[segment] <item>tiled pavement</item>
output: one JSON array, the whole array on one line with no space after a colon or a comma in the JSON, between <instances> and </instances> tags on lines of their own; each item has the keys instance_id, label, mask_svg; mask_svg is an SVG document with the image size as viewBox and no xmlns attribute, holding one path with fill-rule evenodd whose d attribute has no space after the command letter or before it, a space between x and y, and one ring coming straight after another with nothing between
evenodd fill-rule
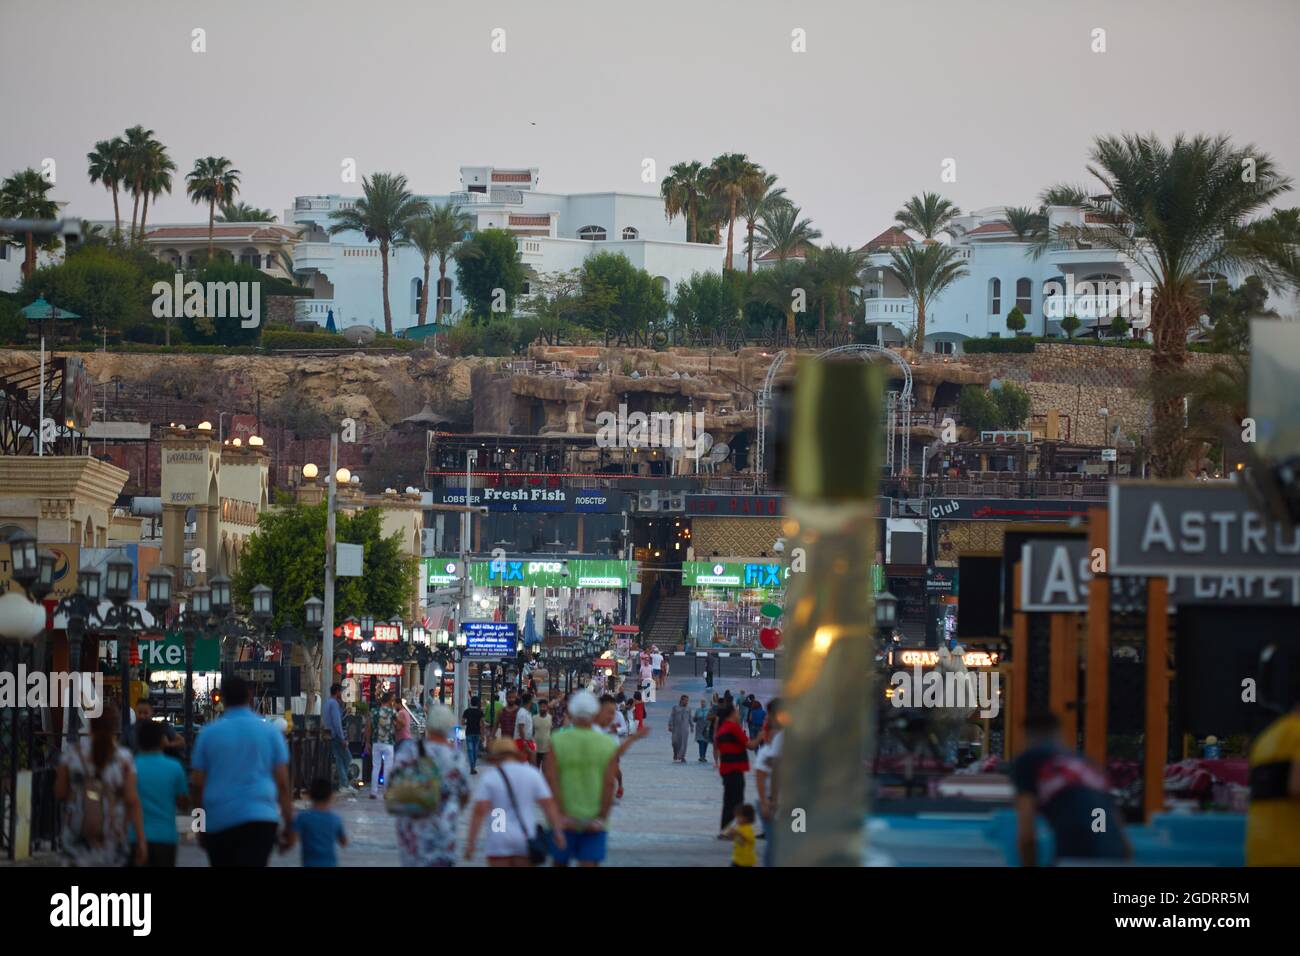
<instances>
[{"instance_id":1,"label":"tiled pavement","mask_svg":"<svg viewBox=\"0 0 1300 956\"><path fill-rule=\"evenodd\" d=\"M688 694L693 708L705 694L703 678L686 673L670 677L657 702L648 706L651 735L633 745L623 760L625 795L611 814L608 866L727 866L730 861L730 844L717 839L722 789L710 755L707 765L696 762L698 751L692 742L687 764L673 763L667 721L673 703L682 692ZM351 844L339 854L341 866L392 866L398 863L392 819L385 813L381 801L361 797L340 799L335 808L343 818ZM725 677L715 681L715 691L746 689L766 701L777 693L778 681L769 677L761 679ZM206 866L206 857L195 844L182 844L178 861L181 866ZM289 854L273 854L273 866L297 866L300 860L297 848ZM469 815L468 809L462 816L461 847ZM752 782L747 782L747 798L752 797ZM483 866L481 856L468 865Z\"/></svg>"}]
</instances>

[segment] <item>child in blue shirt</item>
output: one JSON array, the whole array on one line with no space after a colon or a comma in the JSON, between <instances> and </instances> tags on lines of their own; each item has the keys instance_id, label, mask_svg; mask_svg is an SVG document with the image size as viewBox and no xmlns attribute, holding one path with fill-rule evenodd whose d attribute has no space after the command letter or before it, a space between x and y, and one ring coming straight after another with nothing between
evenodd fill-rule
<instances>
[{"instance_id":1,"label":"child in blue shirt","mask_svg":"<svg viewBox=\"0 0 1300 956\"><path fill-rule=\"evenodd\" d=\"M302 853L302 866L307 867L333 867L338 865L336 846L347 846L347 839L341 818L330 809L332 800L332 786L327 778L316 778L311 783L309 792L312 808L295 814L293 828L300 838Z\"/></svg>"}]
</instances>

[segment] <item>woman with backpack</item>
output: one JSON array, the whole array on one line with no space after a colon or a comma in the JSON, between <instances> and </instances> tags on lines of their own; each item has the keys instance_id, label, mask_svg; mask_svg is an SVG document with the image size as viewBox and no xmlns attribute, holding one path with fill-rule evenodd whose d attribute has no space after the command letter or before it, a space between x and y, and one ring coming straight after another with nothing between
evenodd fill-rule
<instances>
[{"instance_id":1,"label":"woman with backpack","mask_svg":"<svg viewBox=\"0 0 1300 956\"><path fill-rule=\"evenodd\" d=\"M76 866L116 867L126 865L131 854L128 838L128 823L137 834L145 832L142 806L137 791L134 764L130 751L116 743L121 723L118 706L108 701L98 716L90 720L90 735L65 748L55 777L54 796L64 804L62 844ZM143 866L148 862L147 843L142 840L134 844L134 865Z\"/></svg>"},{"instance_id":2,"label":"woman with backpack","mask_svg":"<svg viewBox=\"0 0 1300 956\"><path fill-rule=\"evenodd\" d=\"M397 818L396 827L399 854L403 866L452 867L456 859L455 844L459 815L470 799L467 759L448 738L456 722L452 709L436 703L430 709L426 719L426 733L424 739L404 741L395 754L393 771L385 796L386 810Z\"/></svg>"}]
</instances>

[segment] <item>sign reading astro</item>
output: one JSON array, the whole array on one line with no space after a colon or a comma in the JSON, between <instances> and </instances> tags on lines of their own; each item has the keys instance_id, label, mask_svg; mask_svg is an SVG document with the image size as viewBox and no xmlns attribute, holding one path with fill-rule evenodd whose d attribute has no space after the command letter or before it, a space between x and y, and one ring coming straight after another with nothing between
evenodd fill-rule
<instances>
[{"instance_id":1,"label":"sign reading astro","mask_svg":"<svg viewBox=\"0 0 1300 956\"><path fill-rule=\"evenodd\" d=\"M461 630L466 639L464 650L465 657L487 659L513 658L516 654L517 634L517 625L512 622L478 621L467 621L462 623Z\"/></svg>"},{"instance_id":2,"label":"sign reading astro","mask_svg":"<svg viewBox=\"0 0 1300 956\"><path fill-rule=\"evenodd\" d=\"M1300 574L1300 527L1289 529L1257 510L1244 488L1236 483L1178 482L1145 483L1120 482L1111 486L1109 504L1110 573L1115 574L1166 576L1193 574Z\"/></svg>"},{"instance_id":3,"label":"sign reading astro","mask_svg":"<svg viewBox=\"0 0 1300 956\"><path fill-rule=\"evenodd\" d=\"M1088 610L1089 585L1092 579L1090 553L1087 539L1083 537L1065 539L1046 538L1028 541L1022 545L1020 565L1020 602L1018 610L1029 612L1080 612Z\"/></svg>"},{"instance_id":4,"label":"sign reading astro","mask_svg":"<svg viewBox=\"0 0 1300 956\"><path fill-rule=\"evenodd\" d=\"M479 561L470 563L470 574L473 584L482 587L526 587L627 588L629 576L627 562L615 559L536 560L525 558L504 558L499 560Z\"/></svg>"}]
</instances>

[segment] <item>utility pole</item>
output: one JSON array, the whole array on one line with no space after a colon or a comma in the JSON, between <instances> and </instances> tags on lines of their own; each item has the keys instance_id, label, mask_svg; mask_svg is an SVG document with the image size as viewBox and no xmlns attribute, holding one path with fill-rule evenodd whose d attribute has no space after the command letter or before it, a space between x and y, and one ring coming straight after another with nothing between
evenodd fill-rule
<instances>
[{"instance_id":1,"label":"utility pole","mask_svg":"<svg viewBox=\"0 0 1300 956\"><path fill-rule=\"evenodd\" d=\"M338 464L338 433L331 433L328 471L327 476L327 522L325 546L326 550L326 572L324 602L322 622L322 664L321 712L323 716L323 703L334 680L333 655L334 604L335 592L336 475Z\"/></svg>"},{"instance_id":2,"label":"utility pole","mask_svg":"<svg viewBox=\"0 0 1300 956\"><path fill-rule=\"evenodd\" d=\"M459 632L469 613L472 584L468 559L474 510L471 499L473 467L477 462L478 451L470 448L466 453L465 498L461 521L460 546L461 590L456 617L457 633L452 635L451 646L458 647ZM454 675L453 702L454 712L458 719L468 705L468 661L463 654L455 663Z\"/></svg>"}]
</instances>

